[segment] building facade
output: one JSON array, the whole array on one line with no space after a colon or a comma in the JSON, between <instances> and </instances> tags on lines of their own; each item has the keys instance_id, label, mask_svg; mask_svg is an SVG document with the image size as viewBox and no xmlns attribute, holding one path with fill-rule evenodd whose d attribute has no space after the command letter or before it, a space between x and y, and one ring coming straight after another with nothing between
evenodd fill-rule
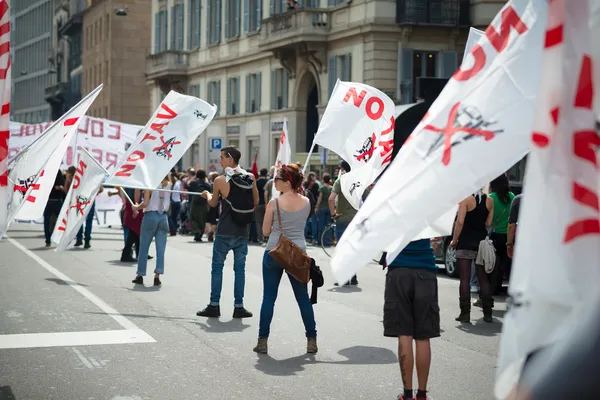
<instances>
[{"instance_id":1,"label":"building facade","mask_svg":"<svg viewBox=\"0 0 600 400\"><path fill-rule=\"evenodd\" d=\"M357 0L351 1L329 0L309 0L299 8L292 9L286 0L152 0L152 53L148 58L146 72L152 91L151 101L153 110L170 90L186 92L215 104L219 107L218 115L184 158L184 166L214 167L217 152L210 150L211 137L221 138L223 143L238 146L242 152L241 164L249 169L257 153L260 168L272 165L276 156L283 119L288 120L291 147L297 161L304 162L331 92L337 80L362 82L382 90L399 104L415 102L416 77L451 77L461 60L470 27L486 27L505 2L489 0ZM311 164L320 165L322 161L318 153L311 158ZM328 162L335 165L339 160L333 155Z\"/></svg>"},{"instance_id":2,"label":"building facade","mask_svg":"<svg viewBox=\"0 0 600 400\"><path fill-rule=\"evenodd\" d=\"M52 52L52 43L53 17L54 13L52 0L19 0L11 2L11 41L13 61L12 66L12 80L13 86L11 104L11 120L26 123L36 123L50 120L50 106L45 100L45 89L49 84L50 80L48 58Z\"/></svg>"},{"instance_id":3,"label":"building facade","mask_svg":"<svg viewBox=\"0 0 600 400\"><path fill-rule=\"evenodd\" d=\"M146 59L149 49L151 26L151 0L88 0L88 6L83 13L82 38L82 67L81 81L82 93L84 97L103 82L104 88L88 111L88 115L133 124L145 125L152 113L148 100L150 91L146 83L145 72Z\"/></svg>"}]
</instances>

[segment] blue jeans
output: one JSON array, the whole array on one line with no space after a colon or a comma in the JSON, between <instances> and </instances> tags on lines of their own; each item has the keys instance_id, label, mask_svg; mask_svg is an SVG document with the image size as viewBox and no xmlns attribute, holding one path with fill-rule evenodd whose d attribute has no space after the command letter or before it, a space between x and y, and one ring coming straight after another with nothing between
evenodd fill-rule
<instances>
[{"instance_id":1,"label":"blue jeans","mask_svg":"<svg viewBox=\"0 0 600 400\"><path fill-rule=\"evenodd\" d=\"M224 264L229 251L233 250L234 262L233 268L234 270L234 307L243 307L243 302L245 286L245 275L246 257L248 253L248 237L242 237L216 234L214 238L213 249L211 277L211 286L210 305L219 306L221 296Z\"/></svg>"},{"instance_id":2,"label":"blue jeans","mask_svg":"<svg viewBox=\"0 0 600 400\"><path fill-rule=\"evenodd\" d=\"M85 241L91 241L91 235L94 217L95 215L95 201L91 207L90 211L86 217L85 224ZM84 225L82 224L76 236L76 241L81 241L84 237Z\"/></svg>"},{"instance_id":3,"label":"blue jeans","mask_svg":"<svg viewBox=\"0 0 600 400\"><path fill-rule=\"evenodd\" d=\"M259 338L269 338L270 326L273 318L275 302L278 294L278 289L284 270L266 251L263 258L263 299L260 313L259 332ZM306 337L311 338L316 338L317 334L313 307L308 294L307 284L303 284L287 273L289 279L299 308L306 332Z\"/></svg>"},{"instance_id":4,"label":"blue jeans","mask_svg":"<svg viewBox=\"0 0 600 400\"><path fill-rule=\"evenodd\" d=\"M177 233L179 224L178 222L178 218L181 211L181 202L176 202L172 201L171 204L171 214L169 218L169 222L170 232L173 233Z\"/></svg>"},{"instance_id":5,"label":"blue jeans","mask_svg":"<svg viewBox=\"0 0 600 400\"><path fill-rule=\"evenodd\" d=\"M319 236L317 241L319 245L327 246L331 246L333 243L333 235L331 231L327 236L323 238L323 243L321 243L321 236L324 231L326 226L331 222L331 211L327 208L320 208L318 211L318 228Z\"/></svg>"},{"instance_id":6,"label":"blue jeans","mask_svg":"<svg viewBox=\"0 0 600 400\"><path fill-rule=\"evenodd\" d=\"M319 232L320 232L319 228L318 217L315 213L311 217L311 232L313 241L319 241L320 236Z\"/></svg>"},{"instance_id":7,"label":"blue jeans","mask_svg":"<svg viewBox=\"0 0 600 400\"><path fill-rule=\"evenodd\" d=\"M144 212L143 217L140 234L140 247L138 250L138 263L137 276L146 276L149 248L153 238L155 239L156 253L156 267L154 272L160 274L164 274L164 267L165 253L169 228L167 213L160 213L155 211Z\"/></svg>"},{"instance_id":8,"label":"blue jeans","mask_svg":"<svg viewBox=\"0 0 600 400\"><path fill-rule=\"evenodd\" d=\"M336 238L337 242L339 242L344 232L347 228L350 222L345 222L337 221L335 230L336 232Z\"/></svg>"}]
</instances>

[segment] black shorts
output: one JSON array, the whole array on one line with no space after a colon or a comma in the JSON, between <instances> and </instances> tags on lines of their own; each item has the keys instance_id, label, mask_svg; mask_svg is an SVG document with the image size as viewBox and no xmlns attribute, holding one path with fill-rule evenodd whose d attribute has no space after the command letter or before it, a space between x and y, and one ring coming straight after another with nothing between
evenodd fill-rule
<instances>
[{"instance_id":1,"label":"black shorts","mask_svg":"<svg viewBox=\"0 0 600 400\"><path fill-rule=\"evenodd\" d=\"M438 298L437 271L433 269L396 267L389 267L386 279L384 313L384 337L412 336L415 340L421 340L440 337L440 320Z\"/></svg>"}]
</instances>

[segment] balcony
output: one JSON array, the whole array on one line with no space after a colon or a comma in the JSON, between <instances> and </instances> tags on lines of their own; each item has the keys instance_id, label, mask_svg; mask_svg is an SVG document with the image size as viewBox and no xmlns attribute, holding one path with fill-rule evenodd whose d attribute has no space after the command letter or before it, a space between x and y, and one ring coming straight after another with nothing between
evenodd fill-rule
<instances>
[{"instance_id":1,"label":"balcony","mask_svg":"<svg viewBox=\"0 0 600 400\"><path fill-rule=\"evenodd\" d=\"M45 88L45 100L50 103L61 103L66 101L69 94L69 87L67 83L63 82L59 82L51 85Z\"/></svg>"},{"instance_id":2,"label":"balcony","mask_svg":"<svg viewBox=\"0 0 600 400\"><path fill-rule=\"evenodd\" d=\"M325 9L314 9L306 8L286 12L281 14L275 15L263 20L261 24L261 36L259 46L263 51L274 51L283 50L287 48L293 48L302 43L325 43L329 32L331 28L330 20L331 14L331 10Z\"/></svg>"},{"instance_id":3,"label":"balcony","mask_svg":"<svg viewBox=\"0 0 600 400\"><path fill-rule=\"evenodd\" d=\"M156 80L161 78L165 78L181 76L186 76L189 63L189 54L184 51L178 51L168 50L156 54L152 54L147 57L146 66L146 78L150 80Z\"/></svg>"},{"instance_id":4,"label":"balcony","mask_svg":"<svg viewBox=\"0 0 600 400\"><path fill-rule=\"evenodd\" d=\"M470 27L470 0L396 0L397 8L396 22L400 25L421 25L447 27Z\"/></svg>"}]
</instances>

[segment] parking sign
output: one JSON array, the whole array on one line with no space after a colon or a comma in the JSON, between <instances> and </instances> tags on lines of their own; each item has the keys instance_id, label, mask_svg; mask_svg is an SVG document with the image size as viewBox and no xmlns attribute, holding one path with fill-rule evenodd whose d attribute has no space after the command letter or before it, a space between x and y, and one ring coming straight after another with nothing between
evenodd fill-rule
<instances>
[{"instance_id":1,"label":"parking sign","mask_svg":"<svg viewBox=\"0 0 600 400\"><path fill-rule=\"evenodd\" d=\"M210 139L210 145L211 150L220 150L222 147L222 138L216 138L214 137Z\"/></svg>"}]
</instances>

